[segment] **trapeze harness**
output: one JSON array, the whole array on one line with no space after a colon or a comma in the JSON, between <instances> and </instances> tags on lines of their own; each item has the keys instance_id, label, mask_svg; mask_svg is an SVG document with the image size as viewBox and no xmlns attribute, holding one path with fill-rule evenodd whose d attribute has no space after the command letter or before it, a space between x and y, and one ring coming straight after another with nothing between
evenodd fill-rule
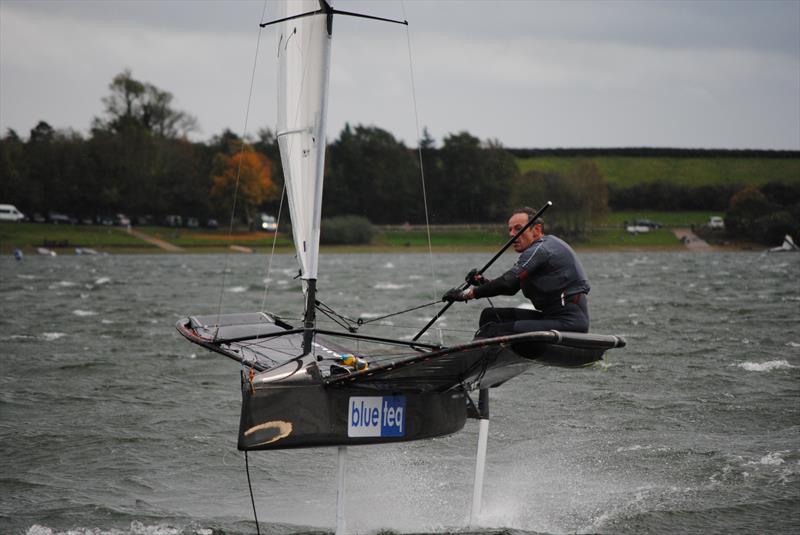
<instances>
[{"instance_id":1,"label":"trapeze harness","mask_svg":"<svg viewBox=\"0 0 800 535\"><path fill-rule=\"evenodd\" d=\"M501 276L475 288L474 293L476 299L501 295L514 295L521 289L537 310L514 308L487 308L482 311L479 322L480 328L475 338L484 338L535 331L552 330L575 332L589 332L589 322L587 296L590 288L584 269L572 248L562 240L552 235L545 235L522 252L514 266Z\"/></svg>"}]
</instances>

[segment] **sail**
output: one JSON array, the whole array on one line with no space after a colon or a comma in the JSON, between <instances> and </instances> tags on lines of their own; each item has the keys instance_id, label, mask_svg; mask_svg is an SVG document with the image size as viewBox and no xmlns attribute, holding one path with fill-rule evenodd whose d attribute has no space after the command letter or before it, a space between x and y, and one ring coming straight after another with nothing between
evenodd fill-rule
<instances>
[{"instance_id":1,"label":"sail","mask_svg":"<svg viewBox=\"0 0 800 535\"><path fill-rule=\"evenodd\" d=\"M330 57L330 36L328 32L328 16L323 12L316 14L281 22L278 46L279 63L278 88L278 138L291 216L293 236L302 280L317 279L324 161L326 144L325 135ZM284 12L279 18L289 17L320 10L322 4L317 0L290 0L283 3Z\"/></svg>"}]
</instances>

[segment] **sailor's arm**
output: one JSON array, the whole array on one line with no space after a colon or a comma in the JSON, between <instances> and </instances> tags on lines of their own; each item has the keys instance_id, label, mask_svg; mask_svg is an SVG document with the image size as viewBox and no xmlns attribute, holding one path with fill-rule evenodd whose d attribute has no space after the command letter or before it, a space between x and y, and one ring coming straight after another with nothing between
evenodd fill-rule
<instances>
[{"instance_id":1,"label":"sailor's arm","mask_svg":"<svg viewBox=\"0 0 800 535\"><path fill-rule=\"evenodd\" d=\"M497 278L487 282L480 286L470 288L465 291L470 293L469 299L493 297L499 295L514 295L520 290L520 280L519 275L513 268Z\"/></svg>"}]
</instances>

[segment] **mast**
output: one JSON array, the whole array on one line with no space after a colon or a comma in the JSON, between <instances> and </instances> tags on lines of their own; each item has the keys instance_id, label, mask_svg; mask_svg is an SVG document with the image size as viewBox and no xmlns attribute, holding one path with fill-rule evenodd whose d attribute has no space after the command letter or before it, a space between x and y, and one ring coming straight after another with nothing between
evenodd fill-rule
<instances>
[{"instance_id":1,"label":"mast","mask_svg":"<svg viewBox=\"0 0 800 535\"><path fill-rule=\"evenodd\" d=\"M305 296L303 356L311 352L315 327L316 286L318 263L324 167L325 160L328 95L333 17L337 14L404 24L407 22L336 10L331 5L331 0L288 0L282 4L283 11L280 18L260 25L280 24L280 33L278 43L279 68L278 85L278 140L285 179L291 217L293 237Z\"/></svg>"},{"instance_id":2,"label":"mast","mask_svg":"<svg viewBox=\"0 0 800 535\"><path fill-rule=\"evenodd\" d=\"M292 0L283 3L283 16L278 19L281 31L278 41L279 70L278 101L278 140L287 188L294 240L305 297L303 356L311 351L315 326L315 309L325 150L331 39L333 10L325 0Z\"/></svg>"}]
</instances>

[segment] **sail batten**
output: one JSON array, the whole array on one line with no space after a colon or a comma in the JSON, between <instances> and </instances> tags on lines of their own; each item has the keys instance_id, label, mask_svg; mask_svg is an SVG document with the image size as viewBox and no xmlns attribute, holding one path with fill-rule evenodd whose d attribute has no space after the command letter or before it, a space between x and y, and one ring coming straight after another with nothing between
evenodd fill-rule
<instances>
[{"instance_id":1,"label":"sail batten","mask_svg":"<svg viewBox=\"0 0 800 535\"><path fill-rule=\"evenodd\" d=\"M282 22L279 40L278 139L292 222L293 236L302 280L317 279L323 181L326 140L327 93L329 76L331 42L326 12L321 11L298 18L290 18L320 7L318 0L292 0L284 3L282 16L289 19Z\"/></svg>"}]
</instances>

